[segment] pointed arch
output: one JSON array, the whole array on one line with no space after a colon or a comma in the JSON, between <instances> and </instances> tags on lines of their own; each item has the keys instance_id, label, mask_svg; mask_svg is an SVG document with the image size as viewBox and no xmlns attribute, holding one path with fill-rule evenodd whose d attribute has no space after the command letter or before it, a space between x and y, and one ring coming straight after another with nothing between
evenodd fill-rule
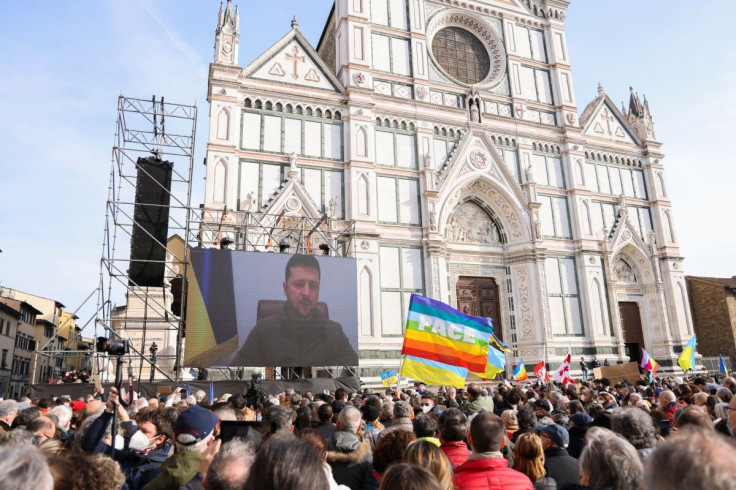
<instances>
[{"instance_id":1,"label":"pointed arch","mask_svg":"<svg viewBox=\"0 0 736 490\"><path fill-rule=\"evenodd\" d=\"M373 275L369 267L365 266L360 270L359 280L360 314L360 335L364 337L374 337L374 315L373 317L374 305Z\"/></svg>"},{"instance_id":2,"label":"pointed arch","mask_svg":"<svg viewBox=\"0 0 736 490\"><path fill-rule=\"evenodd\" d=\"M583 224L585 228L585 233L588 235L593 235L592 221L591 216L589 205L587 201L583 201L583 207L582 205L583 213Z\"/></svg>"},{"instance_id":3,"label":"pointed arch","mask_svg":"<svg viewBox=\"0 0 736 490\"><path fill-rule=\"evenodd\" d=\"M674 229L669 209L664 211L666 230L666 235L670 242L674 243L676 242L675 238Z\"/></svg>"},{"instance_id":4,"label":"pointed arch","mask_svg":"<svg viewBox=\"0 0 736 490\"><path fill-rule=\"evenodd\" d=\"M362 174L358 179L358 215L370 215L369 183L366 175Z\"/></svg>"},{"instance_id":5,"label":"pointed arch","mask_svg":"<svg viewBox=\"0 0 736 490\"><path fill-rule=\"evenodd\" d=\"M596 331L601 335L607 335L606 309L603 292L600 283L597 278L594 278L592 282L592 295L593 293L592 309L594 324L596 327Z\"/></svg>"},{"instance_id":6,"label":"pointed arch","mask_svg":"<svg viewBox=\"0 0 736 490\"><path fill-rule=\"evenodd\" d=\"M666 191L662 173L658 171L657 175L658 183L659 183L660 191L662 195L662 197L667 197L667 193Z\"/></svg>"},{"instance_id":7,"label":"pointed arch","mask_svg":"<svg viewBox=\"0 0 736 490\"><path fill-rule=\"evenodd\" d=\"M216 163L213 171L214 177L213 198L213 202L218 203L226 203L227 170L226 160L222 159Z\"/></svg>"},{"instance_id":8,"label":"pointed arch","mask_svg":"<svg viewBox=\"0 0 736 490\"><path fill-rule=\"evenodd\" d=\"M677 286L678 293L677 302L677 312L680 319L684 319L685 324L687 329L687 334L692 336L692 328L688 314L688 304L686 292L684 287L682 283L678 281Z\"/></svg>"},{"instance_id":9,"label":"pointed arch","mask_svg":"<svg viewBox=\"0 0 736 490\"><path fill-rule=\"evenodd\" d=\"M586 185L585 178L585 174L582 160L577 158L576 163L577 173L578 179L578 183L581 187Z\"/></svg>"},{"instance_id":10,"label":"pointed arch","mask_svg":"<svg viewBox=\"0 0 736 490\"><path fill-rule=\"evenodd\" d=\"M217 119L217 139L224 140L228 140L230 133L230 112L228 108L223 107L218 114Z\"/></svg>"},{"instance_id":11,"label":"pointed arch","mask_svg":"<svg viewBox=\"0 0 736 490\"><path fill-rule=\"evenodd\" d=\"M357 131L356 136L356 152L357 156L367 157L368 137L366 128L364 126L360 126Z\"/></svg>"}]
</instances>

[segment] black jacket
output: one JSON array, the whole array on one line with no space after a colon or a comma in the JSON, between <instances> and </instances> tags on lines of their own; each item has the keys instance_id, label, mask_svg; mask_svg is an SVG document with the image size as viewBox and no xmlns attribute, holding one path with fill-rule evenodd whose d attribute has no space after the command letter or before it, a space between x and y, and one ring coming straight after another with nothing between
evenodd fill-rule
<instances>
[{"instance_id":1,"label":"black jacket","mask_svg":"<svg viewBox=\"0 0 736 490\"><path fill-rule=\"evenodd\" d=\"M554 447L545 450L545 469L548 476L554 479L559 487L569 484L580 484L580 479L578 465L578 460L570 456L565 449Z\"/></svg>"},{"instance_id":2,"label":"black jacket","mask_svg":"<svg viewBox=\"0 0 736 490\"><path fill-rule=\"evenodd\" d=\"M586 427L581 427L573 426L568 430L569 434L569 443L567 448L567 453L572 457L578 460L586 444L586 439L585 439L588 428Z\"/></svg>"}]
</instances>

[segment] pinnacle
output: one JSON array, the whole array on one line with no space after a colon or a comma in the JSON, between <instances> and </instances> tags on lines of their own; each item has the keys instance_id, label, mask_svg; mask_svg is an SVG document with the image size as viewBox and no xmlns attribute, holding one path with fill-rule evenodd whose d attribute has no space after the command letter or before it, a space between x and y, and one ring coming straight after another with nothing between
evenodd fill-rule
<instances>
[{"instance_id":1,"label":"pinnacle","mask_svg":"<svg viewBox=\"0 0 736 490\"><path fill-rule=\"evenodd\" d=\"M299 23L296 14L295 14L291 22L291 28L294 29L298 28L299 27Z\"/></svg>"}]
</instances>

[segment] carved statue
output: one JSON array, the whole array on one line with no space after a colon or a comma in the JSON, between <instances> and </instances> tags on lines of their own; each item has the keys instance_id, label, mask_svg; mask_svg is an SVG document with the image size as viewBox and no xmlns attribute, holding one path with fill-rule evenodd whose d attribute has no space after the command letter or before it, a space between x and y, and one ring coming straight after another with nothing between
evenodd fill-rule
<instances>
[{"instance_id":1,"label":"carved statue","mask_svg":"<svg viewBox=\"0 0 736 490\"><path fill-rule=\"evenodd\" d=\"M289 157L290 163L290 170L292 171L296 171L297 169L297 154L293 151Z\"/></svg>"},{"instance_id":2,"label":"carved statue","mask_svg":"<svg viewBox=\"0 0 736 490\"><path fill-rule=\"evenodd\" d=\"M634 283L638 282L635 271L633 269L625 260L619 259L614 267L614 273L617 280L621 282L630 283Z\"/></svg>"},{"instance_id":3,"label":"carved statue","mask_svg":"<svg viewBox=\"0 0 736 490\"><path fill-rule=\"evenodd\" d=\"M434 204L430 203L429 208L429 213L430 229L434 231L436 231L437 227L436 222L436 215L435 211Z\"/></svg>"},{"instance_id":4,"label":"carved statue","mask_svg":"<svg viewBox=\"0 0 736 490\"><path fill-rule=\"evenodd\" d=\"M432 167L432 156L430 152L426 152L424 156L424 167L427 169L431 169Z\"/></svg>"},{"instance_id":5,"label":"carved statue","mask_svg":"<svg viewBox=\"0 0 736 490\"><path fill-rule=\"evenodd\" d=\"M470 113L470 118L471 122L475 122L476 123L480 122L480 114L477 101L471 100Z\"/></svg>"},{"instance_id":6,"label":"carved statue","mask_svg":"<svg viewBox=\"0 0 736 490\"><path fill-rule=\"evenodd\" d=\"M623 193L621 193L618 198L619 214L624 214L627 210L627 206L625 197Z\"/></svg>"},{"instance_id":7,"label":"carved statue","mask_svg":"<svg viewBox=\"0 0 736 490\"><path fill-rule=\"evenodd\" d=\"M535 230L535 235L537 239L542 239L542 227L541 220L537 217L534 224Z\"/></svg>"},{"instance_id":8,"label":"carved statue","mask_svg":"<svg viewBox=\"0 0 736 490\"><path fill-rule=\"evenodd\" d=\"M337 205L337 198L335 197L328 202L327 211L327 213L328 217L332 218L336 217L335 216Z\"/></svg>"},{"instance_id":9,"label":"carved statue","mask_svg":"<svg viewBox=\"0 0 736 490\"><path fill-rule=\"evenodd\" d=\"M525 173L526 181L533 184L534 180L533 173L533 169L531 165L530 165L525 168Z\"/></svg>"},{"instance_id":10,"label":"carved statue","mask_svg":"<svg viewBox=\"0 0 736 490\"><path fill-rule=\"evenodd\" d=\"M249 192L248 194L247 192L245 199L243 203L243 207L244 211L249 212L252 210L254 203L253 193Z\"/></svg>"}]
</instances>

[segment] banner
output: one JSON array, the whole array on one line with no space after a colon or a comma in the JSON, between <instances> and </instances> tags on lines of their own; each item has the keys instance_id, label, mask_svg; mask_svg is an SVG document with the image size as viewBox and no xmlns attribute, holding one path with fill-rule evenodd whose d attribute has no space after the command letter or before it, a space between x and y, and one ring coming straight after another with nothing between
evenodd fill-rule
<instances>
[{"instance_id":1,"label":"banner","mask_svg":"<svg viewBox=\"0 0 736 490\"><path fill-rule=\"evenodd\" d=\"M657 362L647 353L645 349L642 348L642 359L640 367L649 373L650 381L653 381L655 376L656 376L656 372L659 366Z\"/></svg>"},{"instance_id":2,"label":"banner","mask_svg":"<svg viewBox=\"0 0 736 490\"><path fill-rule=\"evenodd\" d=\"M689 370L695 370L695 360L696 346L697 342L696 339L696 335L693 336L683 349L682 353L678 359L678 363L681 368L685 372Z\"/></svg>"},{"instance_id":3,"label":"banner","mask_svg":"<svg viewBox=\"0 0 736 490\"><path fill-rule=\"evenodd\" d=\"M397 376L394 370L389 370L381 373L380 375L382 382L383 386L389 386L393 384L398 384Z\"/></svg>"},{"instance_id":4,"label":"banner","mask_svg":"<svg viewBox=\"0 0 736 490\"><path fill-rule=\"evenodd\" d=\"M571 350L569 346L568 348L567 354L562 364L558 368L552 376L554 380L566 385L575 381L570 378L571 354Z\"/></svg>"},{"instance_id":5,"label":"banner","mask_svg":"<svg viewBox=\"0 0 736 490\"><path fill-rule=\"evenodd\" d=\"M728 371L724 360L721 354L719 354L719 373L726 377L730 375Z\"/></svg>"},{"instance_id":6,"label":"banner","mask_svg":"<svg viewBox=\"0 0 736 490\"><path fill-rule=\"evenodd\" d=\"M541 380L545 382L549 382L550 378L546 367L544 361L540 361L535 367L533 371L534 375Z\"/></svg>"},{"instance_id":7,"label":"banner","mask_svg":"<svg viewBox=\"0 0 736 490\"><path fill-rule=\"evenodd\" d=\"M465 382L468 372L466 368L452 366L431 360L419 358L412 356L405 356L403 361L401 375L411 378L429 385L450 386L458 388L464 387Z\"/></svg>"},{"instance_id":8,"label":"banner","mask_svg":"<svg viewBox=\"0 0 736 490\"><path fill-rule=\"evenodd\" d=\"M474 317L463 313L443 303L412 293L407 318L402 355L431 360L440 363L463 368L475 373L485 373L488 362L489 348L493 328L490 318Z\"/></svg>"},{"instance_id":9,"label":"banner","mask_svg":"<svg viewBox=\"0 0 736 490\"><path fill-rule=\"evenodd\" d=\"M516 381L522 381L528 379L527 372L523 360L520 359L518 364L514 367L513 372L513 379Z\"/></svg>"}]
</instances>

